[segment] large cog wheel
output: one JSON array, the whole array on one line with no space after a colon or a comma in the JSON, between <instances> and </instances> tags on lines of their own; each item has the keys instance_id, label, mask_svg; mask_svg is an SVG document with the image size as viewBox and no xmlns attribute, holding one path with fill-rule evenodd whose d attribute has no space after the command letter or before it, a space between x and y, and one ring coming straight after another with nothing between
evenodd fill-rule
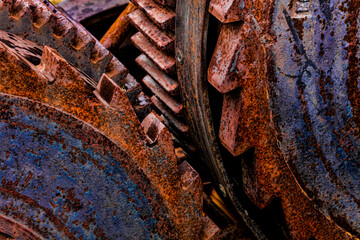
<instances>
[{"instance_id":1,"label":"large cog wheel","mask_svg":"<svg viewBox=\"0 0 360 240\"><path fill-rule=\"evenodd\" d=\"M2 22L0 49L0 93L1 105L0 132L2 139L0 155L2 161L1 184L1 232L8 237L27 239L130 239L134 237L140 239L210 239L219 229L202 211L202 184L199 176L186 161L179 163L175 156L171 135L155 114L149 113L140 124L128 97L133 89L125 67L80 25L45 1L30 0L26 1L0 1L0 18Z\"/></svg>"}]
</instances>

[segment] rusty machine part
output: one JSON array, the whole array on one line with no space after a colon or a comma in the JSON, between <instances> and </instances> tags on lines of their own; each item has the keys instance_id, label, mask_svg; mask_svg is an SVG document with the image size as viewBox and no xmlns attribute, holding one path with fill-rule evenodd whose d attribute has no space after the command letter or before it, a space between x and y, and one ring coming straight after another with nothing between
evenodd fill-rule
<instances>
[{"instance_id":1,"label":"rusty machine part","mask_svg":"<svg viewBox=\"0 0 360 240\"><path fill-rule=\"evenodd\" d=\"M211 0L208 5L203 1L188 1L178 0L176 9L176 57L183 98L189 120L191 134L204 157L203 161L212 172L214 183L218 183L218 190L236 206L239 213L256 233L261 228L252 212L247 210L241 189L259 209L265 209L274 202L278 203L277 209L282 215L284 237L295 239L352 239L360 236L360 222L358 205L359 149L359 82L358 27L360 6L358 1L273 1ZM222 25L213 54L209 53L207 37L210 31L207 9ZM211 109L214 96L207 85L206 80L223 96L221 115ZM257 233L258 239L265 236L261 233ZM212 55L209 65L207 54Z\"/></svg>"},{"instance_id":2,"label":"rusty machine part","mask_svg":"<svg viewBox=\"0 0 360 240\"><path fill-rule=\"evenodd\" d=\"M70 75L59 72L60 67L48 68L43 62L49 61L56 65L65 64L93 89L102 106L112 107L111 101L119 91L114 82L124 89L130 102L122 103L120 112L131 124L144 119L142 127L133 128L96 109L96 116L84 114L78 105L63 109L69 103L59 94L64 88L41 91L57 95L57 101L62 100L60 106L52 102L50 95L41 95L40 103L70 115L93 126L123 153L120 163L134 159L142 178L125 170L125 177L138 180L134 184L143 186L161 200L153 214L155 223L169 212L174 214L164 220L173 227L180 238L197 239L198 235L215 238L246 237L226 228L221 231L206 217L200 218L202 205L217 205L216 215L225 215L234 222L243 221L258 239L354 239L360 236L358 202L359 116L359 12L360 6L357 0L316 1L310 0L265 0L261 1L241 0L132 0L100 42L110 49L119 48L129 31L129 22L138 30L130 40L142 53L133 61L145 72L144 76L133 78L120 62L62 9L57 10L49 4L34 0L20 1L2 0L0 4L0 17L6 24L0 28L32 41L24 45L40 48L43 56L38 58L36 52L4 43L11 55L25 60L32 70L48 83L64 82ZM182 174L182 181L167 172L165 181L161 174L167 171L183 173L181 169L192 169L185 161L178 171L175 159L161 169L160 152L166 151L166 159L173 159L173 146L166 128L170 130L174 141L186 150L192 164L211 185L205 195L191 193L180 199L187 186L189 174ZM7 92L23 86L17 83L16 88L4 87L8 106L26 106L23 94ZM21 234L28 234L25 221L18 220L11 224ZM191 191L202 192L199 178L194 172ZM65 92L86 104L92 93L73 96L69 89ZM72 130L45 114L41 116L68 132ZM98 124L105 118L101 114L108 116L119 126ZM158 229L140 217L139 221L158 234ZM20 122L23 117L10 113L9 118ZM79 188L98 183L100 178L83 185L79 184ZM172 237L173 231L165 231L161 237ZM70 200L62 207L67 209L75 204ZM152 202L141 206L152 210ZM113 152L108 152L103 155L113 159ZM70 5L63 1L62 7L68 10ZM150 113L153 105L159 114ZM187 209L190 200L196 207ZM40 122L26 122L36 127ZM137 118L129 107L131 102ZM155 159L151 164L144 159ZM146 140L148 145L137 144ZM101 224L98 217L93 222ZM50 83L44 89L52 88ZM142 92L140 85L147 91Z\"/></svg>"},{"instance_id":3,"label":"rusty machine part","mask_svg":"<svg viewBox=\"0 0 360 240\"><path fill-rule=\"evenodd\" d=\"M359 156L359 112L358 43L359 2L355 0L345 1L315 1L309 0L289 1L275 0L257 1L230 0L186 1L131 0L137 8L127 15L129 19L139 32L131 37L132 42L142 53L135 61L148 74L142 80L143 85L151 90L153 103L163 115L164 123L186 143L191 138L193 145L186 150L196 149L197 155L217 191L225 202L232 203L257 238L328 239L351 239L360 236L357 188L359 171L357 163ZM263 227L274 220L279 227L279 234L271 236ZM276 212L276 217L265 221L261 219L269 208ZM178 91L182 97L181 101L177 96Z\"/></svg>"},{"instance_id":4,"label":"rusty machine part","mask_svg":"<svg viewBox=\"0 0 360 240\"><path fill-rule=\"evenodd\" d=\"M125 67L80 25L46 1L28 0L14 1L0 0L0 18L2 23L0 33L0 133L1 143L0 234L2 238L19 239L208 239L216 235L219 229L202 211L203 197L201 178L186 161L180 161L175 157L173 143L169 132L154 113L148 113L141 123L136 115L129 99L137 87Z\"/></svg>"}]
</instances>

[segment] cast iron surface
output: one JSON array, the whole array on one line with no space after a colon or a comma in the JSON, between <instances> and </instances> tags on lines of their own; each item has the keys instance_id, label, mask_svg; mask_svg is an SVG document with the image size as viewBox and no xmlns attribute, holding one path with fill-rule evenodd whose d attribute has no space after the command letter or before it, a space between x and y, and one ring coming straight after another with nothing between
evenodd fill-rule
<instances>
[{"instance_id":1,"label":"cast iron surface","mask_svg":"<svg viewBox=\"0 0 360 240\"><path fill-rule=\"evenodd\" d=\"M12 238L30 232L28 236L40 236L44 238L123 239L137 238L142 239L162 238L169 239L209 239L220 229L202 212L202 184L199 175L186 161L177 161L171 135L155 114L147 114L141 124L128 98L132 79L125 67L77 23L67 18L66 13L59 12L46 2L32 1L0 1L0 14L13 33L0 31L0 91L2 95L1 113L1 135L5 141L0 154L3 164L2 183L4 195L2 223L8 223L1 231ZM58 36L58 27L63 23L71 24L64 27L76 35ZM107 67L101 64L101 52L112 59ZM90 71L82 71L82 63L94 66ZM42 43L44 30L49 37ZM59 52L47 45L58 46ZM18 16L23 14L30 23ZM38 8L28 7L35 3ZM80 52L85 54L74 58ZM117 85L112 76L123 88Z\"/></svg>"},{"instance_id":2,"label":"cast iron surface","mask_svg":"<svg viewBox=\"0 0 360 240\"><path fill-rule=\"evenodd\" d=\"M101 238L122 239L145 239L164 238L157 227L158 215L155 211L161 211L165 209L157 208L160 198L139 168L132 161L126 153L89 125L71 116L51 107L30 100L2 94L0 98L0 138L2 139L0 148L1 174L0 213L26 226L46 239L97 239ZM165 219L167 213L163 212L158 216ZM11 232L10 229L0 227L3 232Z\"/></svg>"},{"instance_id":3,"label":"cast iron surface","mask_svg":"<svg viewBox=\"0 0 360 240\"><path fill-rule=\"evenodd\" d=\"M286 1L276 1L273 17L274 21L272 28L277 40L273 47L274 61L274 75L271 82L272 106L278 129L278 138L281 143L281 148L289 165L298 181L308 196L326 216L330 218L343 228L356 236L360 235L359 201L360 197L360 176L359 161L360 157L359 130L359 103L360 99L359 62L359 11L360 5L359 1L323 1L310 1L310 7L294 17L295 0L293 7Z\"/></svg>"}]
</instances>

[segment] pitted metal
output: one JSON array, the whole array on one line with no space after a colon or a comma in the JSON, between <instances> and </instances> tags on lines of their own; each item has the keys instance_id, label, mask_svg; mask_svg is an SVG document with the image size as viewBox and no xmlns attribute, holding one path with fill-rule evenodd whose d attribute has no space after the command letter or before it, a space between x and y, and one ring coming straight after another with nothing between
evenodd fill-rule
<instances>
[{"instance_id":1,"label":"pitted metal","mask_svg":"<svg viewBox=\"0 0 360 240\"><path fill-rule=\"evenodd\" d=\"M35 35L40 33L19 18L10 17L6 22L15 33L19 29L18 35L1 31L2 35L0 43L0 97L1 101L0 134L4 143L0 149L0 156L3 168L1 174L2 182L0 208L3 217L11 221L1 231L5 234L13 226L17 226L18 232L24 234L23 227L30 230L36 236L52 239L96 239L130 238L147 239L159 238L170 239L208 239L218 231L217 226L202 213L202 185L198 174L184 161L180 166L176 157L170 133L154 115L148 115L143 122L145 133L128 99L129 93L119 87L111 76L100 71L82 71L81 65L69 61L64 46L58 46L59 52L45 44L40 46L36 41L29 43L29 39L40 41L43 37ZM52 31L52 40L49 45L56 45L65 40L59 36L70 31L74 25L62 25L67 29ZM19 7L13 2L2 1L2 16L15 16L11 9ZM120 85L130 89L135 89L134 80L129 76L120 79ZM70 23L64 14L63 23ZM52 8L41 2L40 7ZM94 58L88 58L87 62L94 62ZM67 45L72 52L74 45ZM111 67L104 72L114 71ZM27 37L25 27L29 27ZM86 57L78 60L85 62ZM152 139L150 145L146 139ZM93 78L99 75L99 79Z\"/></svg>"},{"instance_id":2,"label":"pitted metal","mask_svg":"<svg viewBox=\"0 0 360 240\"><path fill-rule=\"evenodd\" d=\"M358 77L358 26L359 14L357 1L337 1L333 2L321 1L263 1L259 2L243 1L215 1L210 2L210 12L223 23L208 71L208 80L219 92L223 93L223 105L219 130L219 137L222 144L232 155L245 157L242 167L242 178L245 190L253 202L260 208L268 206L277 198L282 200L281 206L291 238L298 239L345 239L359 237L358 195L358 167L356 163L359 158L358 129L359 121L357 117L359 96L354 96L359 92ZM243 7L237 8L240 3ZM306 213L311 212L313 216Z\"/></svg>"},{"instance_id":3,"label":"pitted metal","mask_svg":"<svg viewBox=\"0 0 360 240\"><path fill-rule=\"evenodd\" d=\"M127 69L106 49L81 25L75 21L69 18L67 14L57 9L48 1L28 0L14 1L2 0L0 4L0 19L2 23L0 29L23 37L41 46L45 45L54 48L72 64L83 71L97 82L99 81L101 76L105 73L112 77L116 82L120 82L127 74Z\"/></svg>"}]
</instances>

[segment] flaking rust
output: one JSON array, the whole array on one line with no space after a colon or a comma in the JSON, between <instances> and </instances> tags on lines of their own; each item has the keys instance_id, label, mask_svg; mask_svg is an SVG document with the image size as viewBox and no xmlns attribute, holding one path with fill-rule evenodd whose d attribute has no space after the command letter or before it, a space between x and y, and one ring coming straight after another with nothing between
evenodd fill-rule
<instances>
[{"instance_id":1,"label":"flaking rust","mask_svg":"<svg viewBox=\"0 0 360 240\"><path fill-rule=\"evenodd\" d=\"M221 1L215 0L210 2L210 12L223 23L218 42L208 69L208 80L224 97L219 136L222 145L234 156L246 156L242 166L244 186L245 190L254 203L261 209L267 206L276 199L281 199L281 206L291 237L295 239L347 239L359 236L358 200L357 179L349 170L359 168L355 163L359 158L358 112L359 86L355 87L358 82L358 27L356 22L359 18L358 1L341 1L334 3L323 1L317 2L308 0L290 1ZM347 76L332 70L340 66L347 66ZM335 58L337 50L343 53L343 59ZM348 47L343 48L342 41L348 42ZM336 121L341 114L346 119ZM348 94L349 99L344 98L344 93ZM334 221L326 221L329 217ZM340 87L346 85L348 89Z\"/></svg>"},{"instance_id":2,"label":"flaking rust","mask_svg":"<svg viewBox=\"0 0 360 240\"><path fill-rule=\"evenodd\" d=\"M38 17L18 25L13 22L19 20L18 16L31 16L40 9L26 8L28 1L0 1L0 15L11 33L1 31L0 54L0 133L2 141L0 149L1 180L0 197L1 233L13 238L21 236L25 239L55 238L68 239L130 239L134 238L189 239L208 239L218 231L217 226L202 213L202 185L199 175L185 162L178 166L171 135L154 114L146 116L141 126L128 97L135 96L139 87L120 62L116 59L88 33L74 22L45 2L30 1L49 15L41 22ZM53 35L44 43L38 33L46 30ZM73 36L72 40L67 42L67 33ZM27 40L22 38L27 30ZM22 50L13 46L25 46Z\"/></svg>"}]
</instances>

